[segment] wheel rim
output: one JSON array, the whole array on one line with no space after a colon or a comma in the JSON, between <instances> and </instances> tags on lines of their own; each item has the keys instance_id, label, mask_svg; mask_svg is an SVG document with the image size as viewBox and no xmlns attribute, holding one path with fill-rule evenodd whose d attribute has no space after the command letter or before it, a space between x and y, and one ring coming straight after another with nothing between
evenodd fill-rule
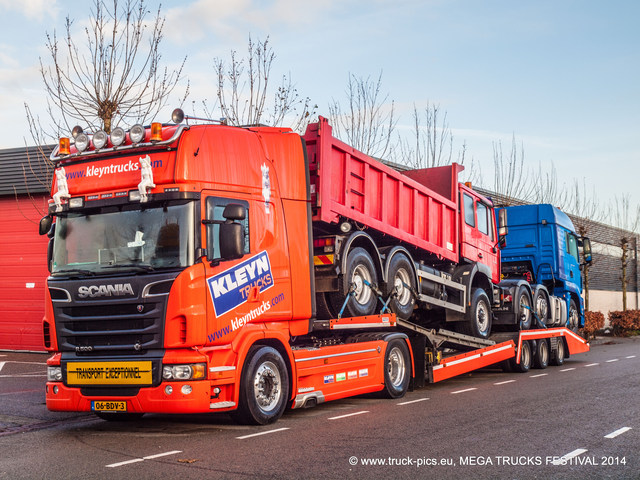
<instances>
[{"instance_id":1,"label":"wheel rim","mask_svg":"<svg viewBox=\"0 0 640 480\"><path fill-rule=\"evenodd\" d=\"M395 275L394 282L394 288L397 295L397 300L398 304L403 305L408 305L410 302L412 293L410 289L406 287L410 284L410 277L408 272L403 268L399 268Z\"/></svg>"},{"instance_id":2,"label":"wheel rim","mask_svg":"<svg viewBox=\"0 0 640 480\"><path fill-rule=\"evenodd\" d=\"M536 312L539 318L543 321L547 319L549 308L548 303L544 295L540 294L536 301Z\"/></svg>"},{"instance_id":3,"label":"wheel rim","mask_svg":"<svg viewBox=\"0 0 640 480\"><path fill-rule=\"evenodd\" d=\"M480 333L483 333L487 331L489 327L489 311L488 306L482 301L478 303L475 317L477 326Z\"/></svg>"},{"instance_id":4,"label":"wheel rim","mask_svg":"<svg viewBox=\"0 0 640 480\"><path fill-rule=\"evenodd\" d=\"M399 347L393 347L389 354L388 368L387 369L388 377L391 384L395 389L400 389L404 381L406 368L404 355Z\"/></svg>"},{"instance_id":5,"label":"wheel rim","mask_svg":"<svg viewBox=\"0 0 640 480\"><path fill-rule=\"evenodd\" d=\"M529 348L522 348L521 353L521 357L520 364L526 366L530 364L530 352Z\"/></svg>"},{"instance_id":6,"label":"wheel rim","mask_svg":"<svg viewBox=\"0 0 640 480\"><path fill-rule=\"evenodd\" d=\"M557 356L560 362L564 360L564 344L562 340L563 339L560 339L557 348Z\"/></svg>"},{"instance_id":7,"label":"wheel rim","mask_svg":"<svg viewBox=\"0 0 640 480\"><path fill-rule=\"evenodd\" d=\"M546 346L542 346L540 350L540 363L544 365L545 364L547 364L548 360L548 354L549 356L548 349Z\"/></svg>"},{"instance_id":8,"label":"wheel rim","mask_svg":"<svg viewBox=\"0 0 640 480\"><path fill-rule=\"evenodd\" d=\"M362 305L366 305L372 298L372 292L370 287L366 285L365 280L371 285L372 279L371 273L364 265L357 265L353 272L352 281L354 285L354 297L357 302Z\"/></svg>"},{"instance_id":9,"label":"wheel rim","mask_svg":"<svg viewBox=\"0 0 640 480\"><path fill-rule=\"evenodd\" d=\"M525 292L520 297L520 325L530 325L530 318L531 314L530 307L531 307L530 303L529 298Z\"/></svg>"},{"instance_id":10,"label":"wheel rim","mask_svg":"<svg viewBox=\"0 0 640 480\"><path fill-rule=\"evenodd\" d=\"M254 392L255 400L262 410L269 412L275 409L279 402L281 394L281 378L279 368L272 362L266 361L259 365L254 378Z\"/></svg>"},{"instance_id":11,"label":"wheel rim","mask_svg":"<svg viewBox=\"0 0 640 480\"><path fill-rule=\"evenodd\" d=\"M577 310L575 307L570 309L569 316L569 326L571 330L576 331L578 330L578 323L579 323Z\"/></svg>"}]
</instances>

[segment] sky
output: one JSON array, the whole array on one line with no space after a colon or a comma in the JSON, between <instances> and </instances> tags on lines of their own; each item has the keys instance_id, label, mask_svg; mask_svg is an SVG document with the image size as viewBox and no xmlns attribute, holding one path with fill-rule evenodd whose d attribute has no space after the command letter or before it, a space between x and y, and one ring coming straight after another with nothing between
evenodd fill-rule
<instances>
[{"instance_id":1,"label":"sky","mask_svg":"<svg viewBox=\"0 0 640 480\"><path fill-rule=\"evenodd\" d=\"M466 158L480 168L484 187L493 186L493 149L499 142L507 152L514 137L524 155L527 171L555 172L559 186L580 183L604 206L623 195L629 195L633 205L640 205L640 29L640 3L636 0L400 0L197 0L164 2L162 12L165 17L162 64L174 69L187 56L183 74L190 84L189 103L215 98L214 58L228 59L230 50L245 54L248 38L269 41L276 55L272 75L289 74L299 93L310 98L321 115L328 116L330 101L346 102L348 76L377 79L382 74L382 91L394 103L398 132L410 130L414 105L420 110L432 103L446 113L456 147L466 144ZM78 29L88 21L92 2L69 0L0 0L0 14L3 26L0 36L0 113L4 119L0 134L0 149L21 147L31 143L24 103L42 120L46 120L46 98L39 69L41 59L46 66L51 63L46 47L47 34L63 34L67 15ZM164 120L168 121L174 105L167 105ZM159 2L147 1L153 13Z\"/></svg>"}]
</instances>

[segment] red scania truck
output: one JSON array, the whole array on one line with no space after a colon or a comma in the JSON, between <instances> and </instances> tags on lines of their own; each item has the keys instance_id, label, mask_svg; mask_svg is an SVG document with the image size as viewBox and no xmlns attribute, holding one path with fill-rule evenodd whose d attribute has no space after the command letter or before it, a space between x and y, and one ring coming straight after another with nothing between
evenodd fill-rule
<instances>
[{"instance_id":1,"label":"red scania truck","mask_svg":"<svg viewBox=\"0 0 640 480\"><path fill-rule=\"evenodd\" d=\"M240 421L262 425L277 420L288 406L296 408L374 391L396 399L409 389L498 362L524 371L532 364L562 363L568 355L589 349L581 338L565 328L523 330L535 315L530 288L524 279L500 283L500 238L491 201L458 181L460 165L399 172L359 152L334 137L326 118L310 125L303 137L288 129L258 126L234 127L211 122L191 125L178 122L89 135L76 128L74 142L64 137L52 155L55 170L49 214L41 220L40 233L50 235L48 258L50 271L43 328L45 346L50 352L45 402L52 411L92 411L106 419L130 418L149 412L179 413L232 412Z\"/></svg>"}]
</instances>

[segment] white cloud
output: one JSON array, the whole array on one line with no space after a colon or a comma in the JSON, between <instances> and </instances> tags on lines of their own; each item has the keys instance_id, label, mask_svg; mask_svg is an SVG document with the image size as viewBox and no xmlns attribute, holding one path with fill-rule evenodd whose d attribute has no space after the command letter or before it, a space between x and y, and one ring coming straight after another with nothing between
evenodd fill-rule
<instances>
[{"instance_id":1,"label":"white cloud","mask_svg":"<svg viewBox=\"0 0 640 480\"><path fill-rule=\"evenodd\" d=\"M41 22L46 18L55 17L59 9L56 0L0 0L0 10L16 11L29 19Z\"/></svg>"}]
</instances>

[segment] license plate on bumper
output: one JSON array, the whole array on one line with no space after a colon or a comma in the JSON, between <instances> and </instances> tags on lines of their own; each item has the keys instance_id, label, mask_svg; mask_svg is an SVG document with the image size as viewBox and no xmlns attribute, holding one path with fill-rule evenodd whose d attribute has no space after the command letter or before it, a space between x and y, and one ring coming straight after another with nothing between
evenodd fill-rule
<instances>
[{"instance_id":1,"label":"license plate on bumper","mask_svg":"<svg viewBox=\"0 0 640 480\"><path fill-rule=\"evenodd\" d=\"M108 412L127 412L127 405L125 401L91 401L91 411Z\"/></svg>"},{"instance_id":2,"label":"license plate on bumper","mask_svg":"<svg viewBox=\"0 0 640 480\"><path fill-rule=\"evenodd\" d=\"M72 386L79 385L152 385L152 361L114 361L112 362L69 362L67 365L67 384Z\"/></svg>"}]
</instances>

